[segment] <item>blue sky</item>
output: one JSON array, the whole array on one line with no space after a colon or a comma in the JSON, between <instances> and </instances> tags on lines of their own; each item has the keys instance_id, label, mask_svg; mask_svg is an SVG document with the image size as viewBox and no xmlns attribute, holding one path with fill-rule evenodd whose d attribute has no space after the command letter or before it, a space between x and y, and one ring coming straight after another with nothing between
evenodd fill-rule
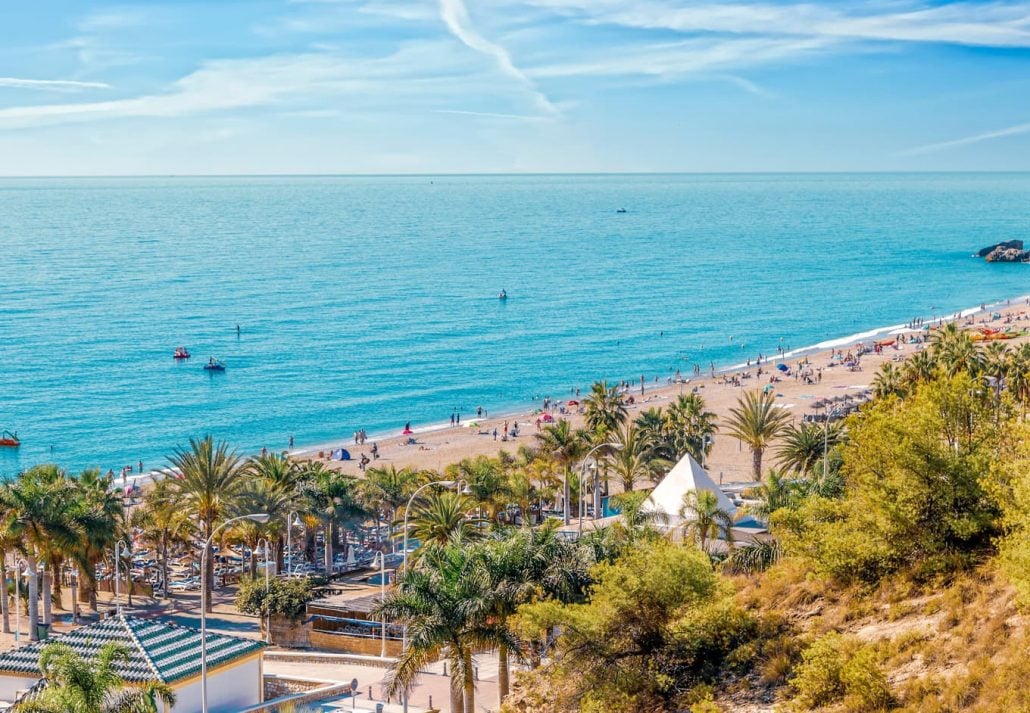
<instances>
[{"instance_id":1,"label":"blue sky","mask_svg":"<svg viewBox=\"0 0 1030 713\"><path fill-rule=\"evenodd\" d=\"M882 0L877 2L714 2L675 0L208 0L125 3L35 1L0 6L0 175L587 171L1030 170L1030 2Z\"/></svg>"}]
</instances>

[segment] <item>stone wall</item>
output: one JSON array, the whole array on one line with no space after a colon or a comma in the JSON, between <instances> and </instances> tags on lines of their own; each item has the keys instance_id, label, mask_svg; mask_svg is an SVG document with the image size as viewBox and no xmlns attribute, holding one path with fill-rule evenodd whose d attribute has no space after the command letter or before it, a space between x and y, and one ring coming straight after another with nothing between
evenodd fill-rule
<instances>
[{"instance_id":1,"label":"stone wall","mask_svg":"<svg viewBox=\"0 0 1030 713\"><path fill-rule=\"evenodd\" d=\"M302 688L309 684L314 684L316 688L308 688L295 693L288 693L273 699L268 699L261 705L246 709L239 713L285 713L299 709L306 704L346 695L351 692L350 683L327 683L323 681L313 681L306 679L290 679L282 677L265 675L265 688L267 696L271 686L272 690L278 689L286 690L292 687ZM275 683L270 682L275 679L279 680Z\"/></svg>"}]
</instances>

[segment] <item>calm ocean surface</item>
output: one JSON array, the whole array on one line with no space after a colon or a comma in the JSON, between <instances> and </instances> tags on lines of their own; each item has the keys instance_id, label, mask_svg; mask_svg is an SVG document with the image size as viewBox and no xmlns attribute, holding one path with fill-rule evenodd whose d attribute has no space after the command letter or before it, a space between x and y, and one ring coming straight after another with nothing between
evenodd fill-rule
<instances>
[{"instance_id":1,"label":"calm ocean surface","mask_svg":"<svg viewBox=\"0 0 1030 713\"><path fill-rule=\"evenodd\" d=\"M456 408L466 417L480 404L498 413L594 380L666 376L693 363L729 365L782 344L796 348L886 325L1030 293L1030 265L985 265L969 253L999 239L1030 238L1030 174L822 175L175 178L171 179L0 179L0 427L17 431L25 444L17 451L0 449L0 474L7 475L50 459L70 468L118 468L142 459L147 468L162 466L174 446L209 432L248 451L284 448L291 433L299 446L347 439L357 428L396 434L406 421L422 425L446 421ZM224 359L229 371L212 375L201 368L209 355ZM186 345L195 357L184 364L171 359L174 346Z\"/></svg>"}]
</instances>

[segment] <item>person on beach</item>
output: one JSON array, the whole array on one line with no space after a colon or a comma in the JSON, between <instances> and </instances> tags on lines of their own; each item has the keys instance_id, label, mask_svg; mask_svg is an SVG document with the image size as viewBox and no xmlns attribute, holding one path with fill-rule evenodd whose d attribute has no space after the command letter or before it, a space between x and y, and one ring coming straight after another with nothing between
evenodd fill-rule
<instances>
[{"instance_id":1,"label":"person on beach","mask_svg":"<svg viewBox=\"0 0 1030 713\"><path fill-rule=\"evenodd\" d=\"M450 416L450 425L452 428L455 424L455 415L452 411L452 413Z\"/></svg>"},{"instance_id":2,"label":"person on beach","mask_svg":"<svg viewBox=\"0 0 1030 713\"><path fill-rule=\"evenodd\" d=\"M379 450L376 442L373 442L371 448L371 452L374 460L378 460L379 456Z\"/></svg>"},{"instance_id":3,"label":"person on beach","mask_svg":"<svg viewBox=\"0 0 1030 713\"><path fill-rule=\"evenodd\" d=\"M141 459L138 463L138 472L142 474L143 470L143 463Z\"/></svg>"}]
</instances>

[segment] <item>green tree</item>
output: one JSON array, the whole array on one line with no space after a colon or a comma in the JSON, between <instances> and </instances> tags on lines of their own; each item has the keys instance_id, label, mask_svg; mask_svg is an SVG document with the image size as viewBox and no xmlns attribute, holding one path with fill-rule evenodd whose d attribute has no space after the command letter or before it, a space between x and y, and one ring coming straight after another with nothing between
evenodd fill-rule
<instances>
[{"instance_id":1,"label":"green tree","mask_svg":"<svg viewBox=\"0 0 1030 713\"><path fill-rule=\"evenodd\" d=\"M698 393L679 394L666 411L667 431L673 453L672 460L679 460L688 453L700 463L705 463L714 443L714 436L718 429L715 414L707 410L704 400Z\"/></svg>"},{"instance_id":2,"label":"green tree","mask_svg":"<svg viewBox=\"0 0 1030 713\"><path fill-rule=\"evenodd\" d=\"M177 448L169 460L171 467L181 475L173 479L170 495L184 508L196 518L200 525L200 536L205 542L210 538L214 530L235 506L246 478L241 458L223 441L216 445L211 435L200 440L191 438L189 449ZM205 578L207 596L204 605L209 612L211 607L211 595L214 583L212 555L208 550L206 571L201 576Z\"/></svg>"},{"instance_id":3,"label":"green tree","mask_svg":"<svg viewBox=\"0 0 1030 713\"><path fill-rule=\"evenodd\" d=\"M165 597L172 598L172 591L168 588L169 580L169 560L173 548L188 544L195 528L188 511L181 509L169 494L171 490L170 480L157 480L141 506L132 512L131 524L140 533L141 539L155 549Z\"/></svg>"},{"instance_id":4,"label":"green tree","mask_svg":"<svg viewBox=\"0 0 1030 713\"><path fill-rule=\"evenodd\" d=\"M589 430L596 432L612 433L626 422L628 415L628 411L623 396L616 386L609 386L606 381L599 381L592 384L590 392L583 400L586 422Z\"/></svg>"},{"instance_id":5,"label":"green tree","mask_svg":"<svg viewBox=\"0 0 1030 713\"><path fill-rule=\"evenodd\" d=\"M409 537L416 539L424 545L444 546L453 540L467 541L476 539L482 536L482 531L477 527L477 523L468 517L468 513L473 507L473 503L464 495L450 491L428 493L417 501L409 527ZM416 556L427 548L423 547L416 552Z\"/></svg>"},{"instance_id":6,"label":"green tree","mask_svg":"<svg viewBox=\"0 0 1030 713\"><path fill-rule=\"evenodd\" d=\"M709 543L721 537L732 547L733 541L732 534L733 516L719 506L718 496L711 490L688 490L684 495L679 514L684 520L683 529L685 538L695 543L700 550L710 554Z\"/></svg>"},{"instance_id":7,"label":"green tree","mask_svg":"<svg viewBox=\"0 0 1030 713\"><path fill-rule=\"evenodd\" d=\"M826 449L832 449L842 442L844 431L839 422L821 425L804 421L800 426L789 426L783 431L781 443L777 453L779 465L792 471L808 476L812 474L814 468L823 458Z\"/></svg>"},{"instance_id":8,"label":"green tree","mask_svg":"<svg viewBox=\"0 0 1030 713\"><path fill-rule=\"evenodd\" d=\"M12 710L18 713L67 713L71 711L78 713L157 713L159 699L166 707L175 705L175 696L170 687L161 682L150 682L140 685L129 685L117 671L118 666L127 665L130 660L128 651L123 645L111 642L102 646L94 658L86 659L70 647L61 643L50 643L44 647L40 656L39 665L48 684L41 692L33 694L16 704Z\"/></svg>"},{"instance_id":9,"label":"green tree","mask_svg":"<svg viewBox=\"0 0 1030 713\"><path fill-rule=\"evenodd\" d=\"M398 468L391 466L368 468L360 486L360 496L365 504L375 512L378 524L384 520L393 527L401 516L401 509L405 507L412 495L419 486L428 480L427 474L410 468Z\"/></svg>"},{"instance_id":10,"label":"green tree","mask_svg":"<svg viewBox=\"0 0 1030 713\"><path fill-rule=\"evenodd\" d=\"M417 565L400 572L396 587L388 593L385 602L374 610L373 617L406 624L408 628L408 645L392 668L388 680L388 691L391 696L408 690L426 665L443 657L448 661L451 680L451 713L475 713L475 682L472 655L477 648L496 643L497 629L489 630L486 620L491 606L488 575L468 546L453 542L445 546L427 549ZM517 645L517 641L511 636L510 645Z\"/></svg>"},{"instance_id":11,"label":"green tree","mask_svg":"<svg viewBox=\"0 0 1030 713\"><path fill-rule=\"evenodd\" d=\"M569 524L571 515L571 499L570 476L573 464L581 458L586 452L586 433L580 429L573 429L569 421L562 419L555 423L544 426L539 433L535 434L542 453L553 463L560 468L563 475L563 507L565 524Z\"/></svg>"},{"instance_id":12,"label":"green tree","mask_svg":"<svg viewBox=\"0 0 1030 713\"><path fill-rule=\"evenodd\" d=\"M736 406L730 409L730 416L727 420L727 433L749 446L752 457L752 473L754 481L762 481L762 461L764 452L782 432L790 420L790 414L784 409L778 408L773 393L755 390L744 393Z\"/></svg>"}]
</instances>

